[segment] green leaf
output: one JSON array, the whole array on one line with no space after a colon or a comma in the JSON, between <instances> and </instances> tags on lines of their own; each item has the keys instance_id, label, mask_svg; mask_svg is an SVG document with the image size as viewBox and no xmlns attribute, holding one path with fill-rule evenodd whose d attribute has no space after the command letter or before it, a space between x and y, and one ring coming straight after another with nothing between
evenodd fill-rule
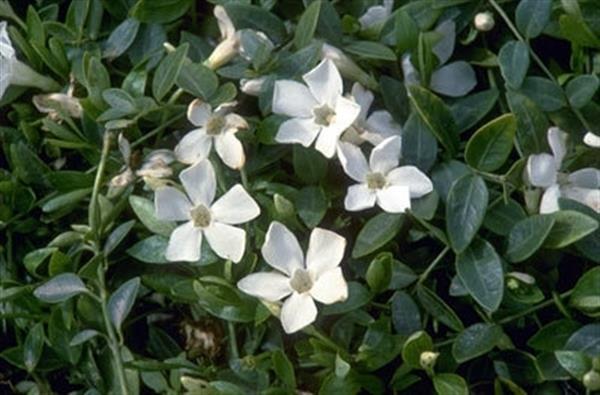
<instances>
[{"instance_id":1,"label":"green leaf","mask_svg":"<svg viewBox=\"0 0 600 395\"><path fill-rule=\"evenodd\" d=\"M294 368L290 360L282 350L278 349L272 352L271 357L274 369L279 379L284 383L287 388L292 389L296 389L296 381L294 372Z\"/></svg>"},{"instance_id":2,"label":"green leaf","mask_svg":"<svg viewBox=\"0 0 600 395\"><path fill-rule=\"evenodd\" d=\"M458 137L457 128L451 113L442 100L427 90L419 86L413 85L408 88L410 99L414 107L422 119L429 129L452 157L458 152Z\"/></svg>"},{"instance_id":3,"label":"green leaf","mask_svg":"<svg viewBox=\"0 0 600 395\"><path fill-rule=\"evenodd\" d=\"M583 375L592 369L592 363L591 359L583 353L578 351L567 351L561 350L554 353L560 365L574 377L581 381Z\"/></svg>"},{"instance_id":4,"label":"green leaf","mask_svg":"<svg viewBox=\"0 0 600 395\"><path fill-rule=\"evenodd\" d=\"M321 0L317 0L310 3L300 18L294 36L294 44L297 49L305 48L313 39L319 18L321 7Z\"/></svg>"},{"instance_id":5,"label":"green leaf","mask_svg":"<svg viewBox=\"0 0 600 395\"><path fill-rule=\"evenodd\" d=\"M192 0L163 0L159 1L149 0L138 0L129 13L140 21L147 23L158 23L162 24L171 22L183 16L188 10L192 3Z\"/></svg>"},{"instance_id":6,"label":"green leaf","mask_svg":"<svg viewBox=\"0 0 600 395\"><path fill-rule=\"evenodd\" d=\"M107 238L104 247L104 255L107 256L121 243L134 226L136 222L135 220L131 220L122 224L115 228Z\"/></svg>"},{"instance_id":7,"label":"green leaf","mask_svg":"<svg viewBox=\"0 0 600 395\"><path fill-rule=\"evenodd\" d=\"M560 32L564 37L578 46L583 46L587 47L600 48L600 40L598 37L590 28L580 16L570 15L560 15L559 22Z\"/></svg>"},{"instance_id":8,"label":"green leaf","mask_svg":"<svg viewBox=\"0 0 600 395\"><path fill-rule=\"evenodd\" d=\"M156 216L153 202L145 198L139 196L131 195L129 198L129 202L133 210L142 223L152 232L164 236L169 236L176 226L175 222L159 220Z\"/></svg>"},{"instance_id":9,"label":"green leaf","mask_svg":"<svg viewBox=\"0 0 600 395\"><path fill-rule=\"evenodd\" d=\"M462 253L457 256L456 261L456 271L463 285L474 299L489 313L496 311L502 302L504 287L504 275L501 260L491 244L482 239L477 239Z\"/></svg>"},{"instance_id":10,"label":"green leaf","mask_svg":"<svg viewBox=\"0 0 600 395\"><path fill-rule=\"evenodd\" d=\"M494 106L498 98L499 94L498 89L491 89L484 91L467 96L458 99L450 106L450 110L458 128L461 133L469 129L482 119L485 115L489 113Z\"/></svg>"},{"instance_id":11,"label":"green leaf","mask_svg":"<svg viewBox=\"0 0 600 395\"><path fill-rule=\"evenodd\" d=\"M381 213L367 221L358 234L354 246L352 253L352 258L361 258L379 249L396 236L405 221L405 216L402 214L395 214Z\"/></svg>"},{"instance_id":12,"label":"green leaf","mask_svg":"<svg viewBox=\"0 0 600 395\"><path fill-rule=\"evenodd\" d=\"M34 292L34 296L46 303L56 303L64 301L74 296L88 291L81 279L76 275L72 273L64 273L53 278L38 288Z\"/></svg>"},{"instance_id":13,"label":"green leaf","mask_svg":"<svg viewBox=\"0 0 600 395\"><path fill-rule=\"evenodd\" d=\"M570 300L570 304L585 314L592 317L600 317L600 268L598 266L587 271L578 281L576 285L573 289Z\"/></svg>"},{"instance_id":14,"label":"green leaf","mask_svg":"<svg viewBox=\"0 0 600 395\"><path fill-rule=\"evenodd\" d=\"M103 54L103 58L108 58L113 59L118 57L124 53L131 45L135 39L140 25L140 22L136 19L132 18L128 18L113 30L104 46Z\"/></svg>"},{"instance_id":15,"label":"green leaf","mask_svg":"<svg viewBox=\"0 0 600 395\"><path fill-rule=\"evenodd\" d=\"M513 199L509 199L506 203L502 200L500 200L488 208L483 224L485 228L494 233L503 236L508 236L513 228L518 222L527 218L526 213L522 206Z\"/></svg>"},{"instance_id":16,"label":"green leaf","mask_svg":"<svg viewBox=\"0 0 600 395\"><path fill-rule=\"evenodd\" d=\"M391 300L391 310L392 322L396 332L401 335L408 336L422 329L421 320L421 316L418 307L409 294L403 291L396 291Z\"/></svg>"},{"instance_id":17,"label":"green leaf","mask_svg":"<svg viewBox=\"0 0 600 395\"><path fill-rule=\"evenodd\" d=\"M329 202L325 193L321 187L309 186L300 190L296 196L295 201L295 206L300 217L307 227L312 228L317 227L325 215L328 207L329 207Z\"/></svg>"},{"instance_id":18,"label":"green leaf","mask_svg":"<svg viewBox=\"0 0 600 395\"><path fill-rule=\"evenodd\" d=\"M371 261L366 273L366 282L374 293L379 293L387 289L390 283L392 270L392 258L388 255L380 255Z\"/></svg>"},{"instance_id":19,"label":"green leaf","mask_svg":"<svg viewBox=\"0 0 600 395\"><path fill-rule=\"evenodd\" d=\"M207 101L216 92L219 85L218 78L215 73L204 65L188 62L185 61L179 72L176 82L179 87L185 91L197 97L200 97Z\"/></svg>"},{"instance_id":20,"label":"green leaf","mask_svg":"<svg viewBox=\"0 0 600 395\"><path fill-rule=\"evenodd\" d=\"M224 6L236 29L239 30L247 28L263 32L275 43L279 43L285 40L287 34L283 23L277 16L258 6L227 2Z\"/></svg>"},{"instance_id":21,"label":"green leaf","mask_svg":"<svg viewBox=\"0 0 600 395\"><path fill-rule=\"evenodd\" d=\"M437 374L432 378L435 391L439 395L469 395L469 389L467 384L465 380L460 376L455 374L447 373L440 373L442 374Z\"/></svg>"},{"instance_id":22,"label":"green leaf","mask_svg":"<svg viewBox=\"0 0 600 395\"><path fill-rule=\"evenodd\" d=\"M102 91L102 97L106 103L107 103L112 107L118 110L124 114L131 114L136 112L137 110L136 104L134 98L130 94L125 91L121 89L113 88Z\"/></svg>"},{"instance_id":23,"label":"green leaf","mask_svg":"<svg viewBox=\"0 0 600 395\"><path fill-rule=\"evenodd\" d=\"M119 331L123 322L131 310L136 298L140 284L140 277L135 277L122 284L110 297L108 301L107 308L112 322Z\"/></svg>"},{"instance_id":24,"label":"green leaf","mask_svg":"<svg viewBox=\"0 0 600 395\"><path fill-rule=\"evenodd\" d=\"M514 89L519 89L527 73L529 66L529 54L527 45L519 41L508 41L501 49L498 55L498 60L502 76L509 86Z\"/></svg>"},{"instance_id":25,"label":"green leaf","mask_svg":"<svg viewBox=\"0 0 600 395\"><path fill-rule=\"evenodd\" d=\"M402 348L402 360L408 365L413 368L419 369L421 368L420 359L422 353L424 352L433 350L433 342L430 336L425 331L420 331L413 334L407 339Z\"/></svg>"},{"instance_id":26,"label":"green leaf","mask_svg":"<svg viewBox=\"0 0 600 395\"><path fill-rule=\"evenodd\" d=\"M591 217L576 211L568 210L561 210L552 214L555 220L550 232L544 242L544 247L556 249L565 247L581 239L594 232L599 226L598 221Z\"/></svg>"},{"instance_id":27,"label":"green leaf","mask_svg":"<svg viewBox=\"0 0 600 395\"><path fill-rule=\"evenodd\" d=\"M100 334L98 331L91 329L86 329L76 334L72 339L69 344L71 347L75 347L84 343L91 339Z\"/></svg>"},{"instance_id":28,"label":"green leaf","mask_svg":"<svg viewBox=\"0 0 600 395\"><path fill-rule=\"evenodd\" d=\"M512 150L513 144L513 139L516 132L516 119L513 114L505 114L489 122L477 130L469 140L465 150L465 160L471 166L486 172L493 172L502 166L508 158Z\"/></svg>"},{"instance_id":29,"label":"green leaf","mask_svg":"<svg viewBox=\"0 0 600 395\"><path fill-rule=\"evenodd\" d=\"M508 236L508 246L506 252L506 256L508 260L514 263L524 261L536 252L542 245L550 233L555 223L555 217L551 215L534 215L517 222L512 228Z\"/></svg>"},{"instance_id":30,"label":"green leaf","mask_svg":"<svg viewBox=\"0 0 600 395\"><path fill-rule=\"evenodd\" d=\"M542 351L552 352L556 350L563 349L568 339L581 325L575 321L564 319L562 320L554 321L543 327L533 336L528 340L527 345L535 350Z\"/></svg>"},{"instance_id":31,"label":"green leaf","mask_svg":"<svg viewBox=\"0 0 600 395\"><path fill-rule=\"evenodd\" d=\"M511 112L517 117L517 130L516 134L517 144L519 151L523 157L533 154L550 151L546 139L547 130L549 126L547 118L534 102L525 96L515 92L509 91L506 96Z\"/></svg>"},{"instance_id":32,"label":"green leaf","mask_svg":"<svg viewBox=\"0 0 600 395\"><path fill-rule=\"evenodd\" d=\"M84 188L65 193L57 196L45 202L42 206L42 211L46 213L50 213L76 205L91 194L92 190L91 188Z\"/></svg>"},{"instance_id":33,"label":"green leaf","mask_svg":"<svg viewBox=\"0 0 600 395\"><path fill-rule=\"evenodd\" d=\"M438 145L436 139L430 131L427 126L417 114L412 113L409 117L404 126L402 132L402 156L404 163L415 166L424 172L427 172L435 162L437 158Z\"/></svg>"},{"instance_id":34,"label":"green leaf","mask_svg":"<svg viewBox=\"0 0 600 395\"><path fill-rule=\"evenodd\" d=\"M371 295L367 288L360 284L360 283L352 281L348 283L348 299L342 302L324 306L322 311L324 315L333 315L342 314L356 310L365 305L371 300Z\"/></svg>"},{"instance_id":35,"label":"green leaf","mask_svg":"<svg viewBox=\"0 0 600 395\"><path fill-rule=\"evenodd\" d=\"M395 62L397 59L395 53L391 49L384 45L376 42L370 41L355 41L344 47L344 50L359 57L366 59L382 60Z\"/></svg>"},{"instance_id":36,"label":"green leaf","mask_svg":"<svg viewBox=\"0 0 600 395\"><path fill-rule=\"evenodd\" d=\"M515 20L517 27L525 37L530 39L538 36L544 30L550 19L550 15L552 8L552 0L521 0L516 9L515 16Z\"/></svg>"},{"instance_id":37,"label":"green leaf","mask_svg":"<svg viewBox=\"0 0 600 395\"><path fill-rule=\"evenodd\" d=\"M459 179L466 175L471 174L470 169L462 162L454 160L438 163L433 169L431 176L434 188L440 196L441 199L445 202L447 201L449 192L453 184Z\"/></svg>"},{"instance_id":38,"label":"green leaf","mask_svg":"<svg viewBox=\"0 0 600 395\"><path fill-rule=\"evenodd\" d=\"M464 326L461 320L451 308L433 291L421 285L417 286L417 296L423 308L437 320L441 322L453 330L457 332L464 330Z\"/></svg>"},{"instance_id":39,"label":"green leaf","mask_svg":"<svg viewBox=\"0 0 600 395\"><path fill-rule=\"evenodd\" d=\"M592 75L580 75L569 81L565 88L565 92L571 106L575 108L579 108L583 107L590 102L594 96L600 84L600 81L596 75L590 74Z\"/></svg>"},{"instance_id":40,"label":"green leaf","mask_svg":"<svg viewBox=\"0 0 600 395\"><path fill-rule=\"evenodd\" d=\"M402 124L407 121L409 114L409 101L406 88L402 82L384 75L382 75L379 86L381 90L381 94L386 108L397 122Z\"/></svg>"},{"instance_id":41,"label":"green leaf","mask_svg":"<svg viewBox=\"0 0 600 395\"><path fill-rule=\"evenodd\" d=\"M596 323L590 324L584 326L572 334L565 345L564 350L580 351L592 357L600 357L600 338L597 333L600 333L600 323Z\"/></svg>"},{"instance_id":42,"label":"green leaf","mask_svg":"<svg viewBox=\"0 0 600 395\"><path fill-rule=\"evenodd\" d=\"M161 235L153 235L136 243L127 250L127 254L142 262L156 264L162 264L169 263L165 256L165 254L168 244L168 238Z\"/></svg>"},{"instance_id":43,"label":"green leaf","mask_svg":"<svg viewBox=\"0 0 600 395\"><path fill-rule=\"evenodd\" d=\"M295 175L307 184L315 184L325 177L327 173L328 163L327 159L319 152L313 149L309 149L297 144L293 146L293 154L292 158Z\"/></svg>"},{"instance_id":44,"label":"green leaf","mask_svg":"<svg viewBox=\"0 0 600 395\"><path fill-rule=\"evenodd\" d=\"M452 354L454 358L458 363L462 363L487 353L495 347L503 334L501 327L493 324L477 323L467 328L458 335L452 346Z\"/></svg>"},{"instance_id":45,"label":"green leaf","mask_svg":"<svg viewBox=\"0 0 600 395\"><path fill-rule=\"evenodd\" d=\"M525 78L521 86L520 91L536 103L543 111L556 111L566 106L565 96L559 85L549 79L535 76L530 76Z\"/></svg>"},{"instance_id":46,"label":"green leaf","mask_svg":"<svg viewBox=\"0 0 600 395\"><path fill-rule=\"evenodd\" d=\"M157 101L161 101L173 86L177 79L184 62L186 58L189 47L188 43L184 43L173 52L170 53L161 61L154 74L152 85L152 92Z\"/></svg>"},{"instance_id":47,"label":"green leaf","mask_svg":"<svg viewBox=\"0 0 600 395\"><path fill-rule=\"evenodd\" d=\"M488 191L485 182L481 177L474 175L466 175L453 183L449 193L446 208L447 232L450 243L455 252L459 253L465 250L477 232L483 222L488 204Z\"/></svg>"},{"instance_id":48,"label":"green leaf","mask_svg":"<svg viewBox=\"0 0 600 395\"><path fill-rule=\"evenodd\" d=\"M52 247L48 247L35 250L28 253L23 259L23 263L28 272L34 275L37 275L37 270L44 261L54 253L57 249Z\"/></svg>"},{"instance_id":49,"label":"green leaf","mask_svg":"<svg viewBox=\"0 0 600 395\"><path fill-rule=\"evenodd\" d=\"M23 361L28 372L34 371L41 357L44 346L44 326L41 322L34 325L28 332L23 345Z\"/></svg>"}]
</instances>

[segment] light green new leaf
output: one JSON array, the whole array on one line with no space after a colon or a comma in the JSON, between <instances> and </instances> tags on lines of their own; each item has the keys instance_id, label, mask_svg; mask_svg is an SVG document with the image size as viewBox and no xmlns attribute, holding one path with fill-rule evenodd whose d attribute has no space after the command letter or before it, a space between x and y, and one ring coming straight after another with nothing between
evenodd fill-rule
<instances>
[{"instance_id":1,"label":"light green new leaf","mask_svg":"<svg viewBox=\"0 0 600 395\"><path fill-rule=\"evenodd\" d=\"M465 250L479 229L484 219L488 203L488 191L484 181L480 176L468 174L462 177L453 183L448 195L446 207L447 232L450 243L454 251L459 253Z\"/></svg>"},{"instance_id":2,"label":"light green new leaf","mask_svg":"<svg viewBox=\"0 0 600 395\"><path fill-rule=\"evenodd\" d=\"M492 246L486 241L481 239L477 239L462 253L456 257L456 271L463 285L468 291L471 296L488 312L493 312L497 310L502 301L504 290L504 274L500 258Z\"/></svg>"},{"instance_id":3,"label":"light green new leaf","mask_svg":"<svg viewBox=\"0 0 600 395\"><path fill-rule=\"evenodd\" d=\"M512 151L514 136L516 132L516 119L513 114L505 114L480 127L468 141L465 152L465 159L469 165L482 171L493 172L502 166Z\"/></svg>"}]
</instances>

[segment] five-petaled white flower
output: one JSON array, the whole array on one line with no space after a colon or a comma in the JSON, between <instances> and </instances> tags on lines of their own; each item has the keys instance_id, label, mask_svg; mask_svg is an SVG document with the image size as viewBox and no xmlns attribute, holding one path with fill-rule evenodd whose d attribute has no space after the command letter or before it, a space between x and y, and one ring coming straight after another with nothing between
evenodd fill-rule
<instances>
[{"instance_id":1,"label":"five-petaled white flower","mask_svg":"<svg viewBox=\"0 0 600 395\"><path fill-rule=\"evenodd\" d=\"M365 13L359 18L359 22L362 30L380 29L389 17L391 14L394 2L394 0L383 0L383 4L369 7Z\"/></svg>"},{"instance_id":2,"label":"five-petaled white flower","mask_svg":"<svg viewBox=\"0 0 600 395\"><path fill-rule=\"evenodd\" d=\"M278 143L299 143L306 147L310 146L316 138L315 148L328 158L333 157L341 134L354 122L360 112L360 105L342 96L343 88L343 81L334 63L327 59L322 61L319 65L302 77L308 86L292 80L280 80L275 83L272 107L274 113L290 116L292 118L282 123L275 138Z\"/></svg>"},{"instance_id":3,"label":"five-petaled white flower","mask_svg":"<svg viewBox=\"0 0 600 395\"><path fill-rule=\"evenodd\" d=\"M597 135L592 132L587 132L585 135L583 140L585 144L591 147L596 148L600 148L600 136Z\"/></svg>"},{"instance_id":4,"label":"five-petaled white flower","mask_svg":"<svg viewBox=\"0 0 600 395\"><path fill-rule=\"evenodd\" d=\"M214 169L208 160L203 160L181 172L179 177L185 190L186 194L175 188L166 186L158 189L155 194L155 205L157 219L173 221L188 221L177 227L171 234L165 256L169 261L196 261L200 258L203 235L212 249L219 257L230 260L236 263L240 261L245 251L246 237L245 230L232 226L250 221L260 215L260 209L258 205L240 184L235 185L215 202L213 203L216 191L216 181Z\"/></svg>"},{"instance_id":5,"label":"five-petaled white flower","mask_svg":"<svg viewBox=\"0 0 600 395\"><path fill-rule=\"evenodd\" d=\"M316 320L317 310L314 300L327 305L346 300L348 295L348 288L341 269L339 266L344 254L346 240L334 232L319 228L313 230L310 236L306 260L296 237L285 226L278 222L272 222L269 228L261 251L266 262L277 271L250 274L239 281L238 286L243 292L270 302L275 302L288 297L283 303L280 316L283 328L287 334L300 330Z\"/></svg>"},{"instance_id":6,"label":"five-petaled white flower","mask_svg":"<svg viewBox=\"0 0 600 395\"><path fill-rule=\"evenodd\" d=\"M600 170L593 168L584 168L569 174L560 172L563 160L566 154L566 141L567 135L557 127L550 127L547 133L548 142L553 154L543 153L529 156L526 169L526 178L531 185L544 189L539 209L540 213L551 213L559 210L558 200L561 196L575 200L590 207L600 213Z\"/></svg>"},{"instance_id":7,"label":"five-petaled white flower","mask_svg":"<svg viewBox=\"0 0 600 395\"><path fill-rule=\"evenodd\" d=\"M223 103L213 111L211 105L197 99L190 103L187 113L188 120L197 128L186 134L175 148L175 154L180 163L193 164L208 157L214 141L216 152L226 165L233 169L239 169L244 166L245 160L244 148L235 135L238 130L248 128L248 123L240 116L231 112L236 103L234 102Z\"/></svg>"},{"instance_id":8,"label":"five-petaled white flower","mask_svg":"<svg viewBox=\"0 0 600 395\"><path fill-rule=\"evenodd\" d=\"M382 110L375 111L368 115L369 110L373 101L374 97L372 92L366 89L360 83L354 83L351 92L351 98L361 106L361 110L357 118L351 127L349 127L342 137L342 140L348 141L360 145L363 141L367 141L375 146L389 137L400 135L402 131L401 127L398 123L394 121L391 115L388 111Z\"/></svg>"},{"instance_id":9,"label":"five-petaled white flower","mask_svg":"<svg viewBox=\"0 0 600 395\"><path fill-rule=\"evenodd\" d=\"M397 137L389 137L372 149L368 163L360 148L350 143L340 142L338 148L338 156L346 174L359 183L349 187L345 199L345 208L349 211L358 211L373 207L377 203L384 211L392 213L400 213L411 207L411 198L419 198L429 193L434 189L431 180L415 166L404 166L398 167L401 148L401 139Z\"/></svg>"}]
</instances>

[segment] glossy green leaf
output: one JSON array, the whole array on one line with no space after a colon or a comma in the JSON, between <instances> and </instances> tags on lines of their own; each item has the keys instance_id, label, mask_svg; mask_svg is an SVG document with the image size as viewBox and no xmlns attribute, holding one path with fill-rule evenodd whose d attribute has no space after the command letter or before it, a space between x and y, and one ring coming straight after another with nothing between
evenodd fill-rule
<instances>
[{"instance_id":1,"label":"glossy green leaf","mask_svg":"<svg viewBox=\"0 0 600 395\"><path fill-rule=\"evenodd\" d=\"M131 45L135 39L140 25L139 20L132 18L128 18L113 30L104 46L103 57L111 59L116 58L123 54Z\"/></svg>"},{"instance_id":2,"label":"glossy green leaf","mask_svg":"<svg viewBox=\"0 0 600 395\"><path fill-rule=\"evenodd\" d=\"M536 350L552 352L555 350L563 349L568 339L581 325L574 321L566 319L554 321L543 327L533 336L528 340L527 345Z\"/></svg>"},{"instance_id":3,"label":"glossy green leaf","mask_svg":"<svg viewBox=\"0 0 600 395\"><path fill-rule=\"evenodd\" d=\"M414 333L407 339L402 348L402 360L408 365L413 368L421 369L420 358L422 353L428 351L433 351L433 342L430 336L425 331L420 331Z\"/></svg>"},{"instance_id":4,"label":"glossy green leaf","mask_svg":"<svg viewBox=\"0 0 600 395\"><path fill-rule=\"evenodd\" d=\"M572 351L558 350L560 351L555 351L555 355L560 365L574 377L581 381L584 374L591 370L592 366L592 362L590 358L583 353L578 351Z\"/></svg>"},{"instance_id":5,"label":"glossy green leaf","mask_svg":"<svg viewBox=\"0 0 600 395\"><path fill-rule=\"evenodd\" d=\"M156 216L153 202L145 198L139 196L131 195L129 198L129 202L133 210L142 223L152 232L164 236L169 236L176 226L174 222L159 220Z\"/></svg>"},{"instance_id":6,"label":"glossy green leaf","mask_svg":"<svg viewBox=\"0 0 600 395\"><path fill-rule=\"evenodd\" d=\"M46 303L56 303L64 301L74 296L88 291L81 279L76 275L72 273L64 273L53 278L39 287L34 292L34 296Z\"/></svg>"},{"instance_id":7,"label":"glossy green leaf","mask_svg":"<svg viewBox=\"0 0 600 395\"><path fill-rule=\"evenodd\" d=\"M422 329L420 312L418 307L410 295L403 291L396 291L391 299L391 310L392 322L397 333L408 336Z\"/></svg>"},{"instance_id":8,"label":"glossy green leaf","mask_svg":"<svg viewBox=\"0 0 600 395\"><path fill-rule=\"evenodd\" d=\"M461 320L453 310L433 291L421 285L417 286L417 295L420 302L424 309L436 319L444 324L454 331L458 332L463 330L464 326Z\"/></svg>"},{"instance_id":9,"label":"glossy green leaf","mask_svg":"<svg viewBox=\"0 0 600 395\"><path fill-rule=\"evenodd\" d=\"M448 373L441 373L435 375L432 380L433 380L434 389L438 395L469 395L469 389L467 384L465 380L460 376L456 374Z\"/></svg>"},{"instance_id":10,"label":"glossy green leaf","mask_svg":"<svg viewBox=\"0 0 600 395\"><path fill-rule=\"evenodd\" d=\"M600 267L596 267L587 271L579 280L573 289L570 300L570 304L585 314L592 317L600 317Z\"/></svg>"},{"instance_id":11,"label":"glossy green leaf","mask_svg":"<svg viewBox=\"0 0 600 395\"><path fill-rule=\"evenodd\" d=\"M498 60L503 78L512 89L519 89L527 73L529 66L529 54L527 45L519 41L508 41L501 49L498 55Z\"/></svg>"},{"instance_id":12,"label":"glossy green leaf","mask_svg":"<svg viewBox=\"0 0 600 395\"><path fill-rule=\"evenodd\" d=\"M547 130L549 126L547 118L537 105L529 98L521 94L515 92L509 91L506 96L511 112L517 117L517 129L516 136L518 149L522 156L544 152L549 152L549 148L547 142Z\"/></svg>"},{"instance_id":13,"label":"glossy green leaf","mask_svg":"<svg viewBox=\"0 0 600 395\"><path fill-rule=\"evenodd\" d=\"M355 41L344 47L344 50L361 58L367 59L371 59L387 61L391 61L393 62L397 60L395 53L391 49L386 46L382 44L371 41Z\"/></svg>"},{"instance_id":14,"label":"glossy green leaf","mask_svg":"<svg viewBox=\"0 0 600 395\"><path fill-rule=\"evenodd\" d=\"M140 284L140 277L135 277L122 284L110 297L108 301L107 308L112 322L118 330L119 329L132 308L136 298Z\"/></svg>"},{"instance_id":15,"label":"glossy green leaf","mask_svg":"<svg viewBox=\"0 0 600 395\"><path fill-rule=\"evenodd\" d=\"M550 20L550 15L552 8L552 0L521 0L517 6L515 14L517 27L526 38L534 38L540 35Z\"/></svg>"},{"instance_id":16,"label":"glossy green leaf","mask_svg":"<svg viewBox=\"0 0 600 395\"><path fill-rule=\"evenodd\" d=\"M286 30L282 21L272 13L258 6L230 2L224 5L228 14L237 30L247 28L263 32L273 41L277 43L283 41L286 36Z\"/></svg>"},{"instance_id":17,"label":"glossy green leaf","mask_svg":"<svg viewBox=\"0 0 600 395\"><path fill-rule=\"evenodd\" d=\"M309 44L312 40L316 29L319 18L321 7L321 0L317 0L310 3L300 18L294 36L294 44L298 50L299 49L303 48Z\"/></svg>"},{"instance_id":18,"label":"glossy green leaf","mask_svg":"<svg viewBox=\"0 0 600 395\"><path fill-rule=\"evenodd\" d=\"M400 214L396 214L380 213L366 222L358 234L352 252L352 257L356 259L367 255L379 249L392 239L400 230L405 221L404 215Z\"/></svg>"},{"instance_id":19,"label":"glossy green leaf","mask_svg":"<svg viewBox=\"0 0 600 395\"><path fill-rule=\"evenodd\" d=\"M491 111L498 99L499 93L497 89L491 89L480 92L457 99L450 107L450 110L460 133L464 132L472 127Z\"/></svg>"},{"instance_id":20,"label":"glossy green leaf","mask_svg":"<svg viewBox=\"0 0 600 395\"><path fill-rule=\"evenodd\" d=\"M188 10L192 3L192 0L162 0L158 2L151 0L138 0L129 13L141 22L150 23L167 23L175 20L185 14Z\"/></svg>"},{"instance_id":21,"label":"glossy green leaf","mask_svg":"<svg viewBox=\"0 0 600 395\"><path fill-rule=\"evenodd\" d=\"M576 211L566 210L562 210L552 214L555 221L550 232L544 242L544 247L549 248L562 248L579 240L594 232L599 226L598 221L591 217Z\"/></svg>"},{"instance_id":22,"label":"glossy green leaf","mask_svg":"<svg viewBox=\"0 0 600 395\"><path fill-rule=\"evenodd\" d=\"M543 111L556 111L566 106L565 94L559 85L552 81L546 78L534 76L529 76L524 79L522 86L521 84L520 92L524 94L539 106Z\"/></svg>"},{"instance_id":23,"label":"glossy green leaf","mask_svg":"<svg viewBox=\"0 0 600 395\"><path fill-rule=\"evenodd\" d=\"M502 335L502 329L499 325L479 323L468 327L458 335L452 346L452 355L457 362L462 363L487 353L493 349L497 345L498 341Z\"/></svg>"},{"instance_id":24,"label":"glossy green leaf","mask_svg":"<svg viewBox=\"0 0 600 395\"><path fill-rule=\"evenodd\" d=\"M366 272L366 282L374 293L379 293L387 289L390 283L392 270L392 260L390 256L384 255L380 255L372 260Z\"/></svg>"},{"instance_id":25,"label":"glossy green leaf","mask_svg":"<svg viewBox=\"0 0 600 395\"><path fill-rule=\"evenodd\" d=\"M208 100L216 91L218 87L218 78L215 73L204 65L184 62L183 66L181 68L176 81L177 84L180 88L193 95Z\"/></svg>"},{"instance_id":26,"label":"glossy green leaf","mask_svg":"<svg viewBox=\"0 0 600 395\"><path fill-rule=\"evenodd\" d=\"M486 241L481 239L477 239L465 250L456 257L456 271L463 285L468 291L471 296L488 312L493 312L497 310L502 301L504 289L504 274L501 260L491 244Z\"/></svg>"},{"instance_id":27,"label":"glossy green leaf","mask_svg":"<svg viewBox=\"0 0 600 395\"><path fill-rule=\"evenodd\" d=\"M506 257L512 262L521 262L533 255L542 245L550 233L555 223L555 218L550 215L534 215L518 222L513 226L508 235L508 244L506 252Z\"/></svg>"},{"instance_id":28,"label":"glossy green leaf","mask_svg":"<svg viewBox=\"0 0 600 395\"><path fill-rule=\"evenodd\" d=\"M600 79L595 75L580 75L573 79L566 85L565 92L568 98L570 105L575 108L580 108L586 105L594 96L600 85Z\"/></svg>"},{"instance_id":29,"label":"glossy green leaf","mask_svg":"<svg viewBox=\"0 0 600 395\"><path fill-rule=\"evenodd\" d=\"M600 330L600 323L592 323L582 327L572 334L567 341L564 348L565 350L580 351L592 357L600 357L600 338L598 334Z\"/></svg>"},{"instance_id":30,"label":"glossy green leaf","mask_svg":"<svg viewBox=\"0 0 600 395\"><path fill-rule=\"evenodd\" d=\"M28 332L23 345L23 362L28 372L33 372L41 358L45 340L44 333L44 327L42 323L37 323Z\"/></svg>"},{"instance_id":31,"label":"glossy green leaf","mask_svg":"<svg viewBox=\"0 0 600 395\"><path fill-rule=\"evenodd\" d=\"M447 232L450 243L455 252L460 253L466 249L482 224L484 219L488 203L488 191L485 182L481 177L474 175L466 175L453 183L448 195L448 199L446 205L446 210Z\"/></svg>"},{"instance_id":32,"label":"glossy green leaf","mask_svg":"<svg viewBox=\"0 0 600 395\"><path fill-rule=\"evenodd\" d=\"M271 357L273 364L274 369L279 379L284 383L287 388L292 389L296 388L296 381L295 377L294 368L291 362L283 351L278 349L272 352Z\"/></svg>"},{"instance_id":33,"label":"glossy green leaf","mask_svg":"<svg viewBox=\"0 0 600 395\"><path fill-rule=\"evenodd\" d=\"M161 101L174 85L179 75L181 69L186 58L189 47L189 44L183 44L177 48L174 52L169 53L160 63L154 74L152 85L152 92L157 101Z\"/></svg>"},{"instance_id":34,"label":"glossy green leaf","mask_svg":"<svg viewBox=\"0 0 600 395\"><path fill-rule=\"evenodd\" d=\"M502 166L508 158L512 150L514 136L516 132L516 119L513 114L505 114L489 122L477 130L469 140L466 147L465 154L465 159L469 165L485 172L493 172Z\"/></svg>"}]
</instances>

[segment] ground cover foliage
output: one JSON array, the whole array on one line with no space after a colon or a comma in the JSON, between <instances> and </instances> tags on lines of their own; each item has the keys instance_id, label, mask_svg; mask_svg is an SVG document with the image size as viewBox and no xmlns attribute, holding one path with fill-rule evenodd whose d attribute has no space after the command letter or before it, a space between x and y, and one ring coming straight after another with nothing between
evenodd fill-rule
<instances>
[{"instance_id":1,"label":"ground cover foliage","mask_svg":"<svg viewBox=\"0 0 600 395\"><path fill-rule=\"evenodd\" d=\"M596 0L343 0L211 0L49 0L0 2L0 392L36 394L252 394L318 393L323 394L583 394L600 390L600 106L598 90L600 67L600 7Z\"/></svg>"}]
</instances>

